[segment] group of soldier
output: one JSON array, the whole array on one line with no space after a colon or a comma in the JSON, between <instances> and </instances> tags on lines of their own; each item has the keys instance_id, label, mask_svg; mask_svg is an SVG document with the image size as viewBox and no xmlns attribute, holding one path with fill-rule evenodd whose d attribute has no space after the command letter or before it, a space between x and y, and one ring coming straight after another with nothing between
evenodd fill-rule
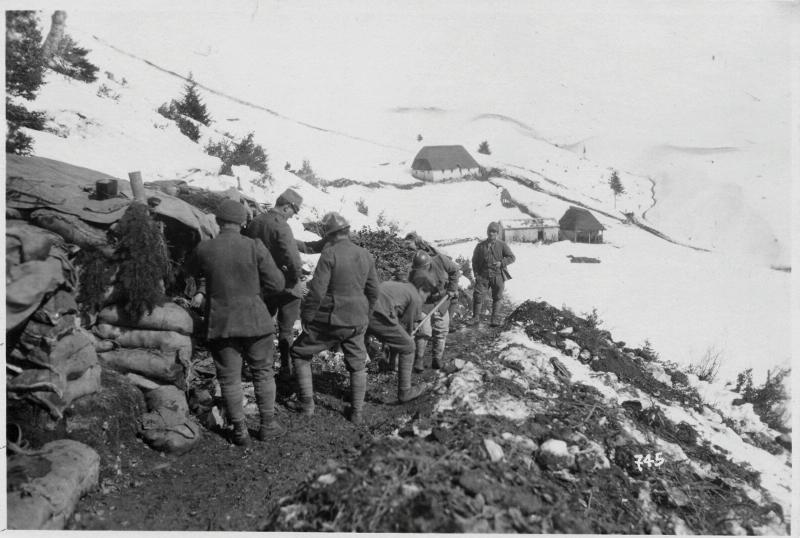
<instances>
[{"instance_id":1,"label":"group of soldier","mask_svg":"<svg viewBox=\"0 0 800 538\"><path fill-rule=\"evenodd\" d=\"M221 231L215 238L201 242L185 262L188 272L197 279L198 290L191 303L205 312L207 346L213 356L224 405L233 426L233 443L246 447L252 444L245 420L241 374L244 359L251 373L261 425L255 437L262 442L275 437L285 431L274 416L277 386L297 392L295 410L308 417L314 414L311 359L318 352L340 347L350 377L351 405L348 418L356 425L362 424L367 381L365 336L371 335L383 343L397 360L399 403L411 401L425 392L425 385L411 386L412 372L424 372L426 348L431 341L431 369L442 369L445 365L444 353L461 270L454 261L413 232L404 237L407 245L415 250L407 280L379 282L372 254L351 241L348 220L333 211L322 218L322 239L311 242L296 241L287 220L299 212L303 201L297 192L289 188L278 197L274 207L256 217L244 228L248 214L242 203L224 199L215 213ZM480 326L483 296L491 290L492 304L491 325L499 325L499 307L505 280L510 278L506 267L516 259L507 244L498 239L499 225L491 222L487 230L487 239L476 245L471 262L475 278L471 326ZM304 291L301 253L320 253L313 276ZM279 371L276 379L273 369L276 325L278 334ZM294 324L299 319L303 331L293 340Z\"/></svg>"}]
</instances>

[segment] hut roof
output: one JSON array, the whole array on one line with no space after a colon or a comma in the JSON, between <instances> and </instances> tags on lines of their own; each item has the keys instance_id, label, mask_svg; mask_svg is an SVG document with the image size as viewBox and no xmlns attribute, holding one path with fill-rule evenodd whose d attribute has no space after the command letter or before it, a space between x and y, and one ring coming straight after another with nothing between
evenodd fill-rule
<instances>
[{"instance_id":1,"label":"hut roof","mask_svg":"<svg viewBox=\"0 0 800 538\"><path fill-rule=\"evenodd\" d=\"M463 146L459 145L450 145L448 146L426 146L420 149L413 162L412 169L417 170L447 170L459 168L466 169L479 168L479 165Z\"/></svg>"},{"instance_id":2,"label":"hut roof","mask_svg":"<svg viewBox=\"0 0 800 538\"><path fill-rule=\"evenodd\" d=\"M559 225L562 229L567 230L594 231L605 230L604 226L588 210L573 206L570 207L561 218L559 221Z\"/></svg>"}]
</instances>

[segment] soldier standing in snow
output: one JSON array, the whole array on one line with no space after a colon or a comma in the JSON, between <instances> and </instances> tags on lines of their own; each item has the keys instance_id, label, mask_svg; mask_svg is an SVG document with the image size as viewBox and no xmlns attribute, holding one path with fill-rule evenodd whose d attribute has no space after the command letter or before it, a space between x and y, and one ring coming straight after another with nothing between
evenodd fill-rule
<instances>
[{"instance_id":1,"label":"soldier standing in snow","mask_svg":"<svg viewBox=\"0 0 800 538\"><path fill-rule=\"evenodd\" d=\"M378 296L378 280L374 260L367 250L352 243L349 237L349 224L340 214L331 212L325 215L322 220L323 232L328 243L323 250L308 288L308 292L302 304L300 314L303 331L289 350L294 363L301 412L305 415L313 415L314 407L312 378L310 361L314 354L339 344L343 350L345 363L350 375L352 409L350 419L355 424L361 424L366 385L366 372L365 368L367 355L364 338L370 315Z\"/></svg>"},{"instance_id":2,"label":"soldier standing in snow","mask_svg":"<svg viewBox=\"0 0 800 538\"><path fill-rule=\"evenodd\" d=\"M274 208L257 216L246 228L245 235L262 241L283 273L286 281L286 290L267 298L267 306L271 315L275 317L278 325L278 345L280 364L278 379L284 388L290 384L292 377L289 350L293 340L293 327L300 315L302 262L299 254L298 245L288 224L287 220L299 212L303 199L297 192L290 188L284 191L277 199Z\"/></svg>"},{"instance_id":3,"label":"soldier standing in snow","mask_svg":"<svg viewBox=\"0 0 800 538\"><path fill-rule=\"evenodd\" d=\"M257 438L262 441L281 433L282 429L275 419L274 406L276 389L273 368L274 344L273 339L274 323L262 298L283 291L286 280L262 242L243 236L240 232L247 215L244 207L238 202L228 199L219 204L216 214L220 232L217 237L201 242L187 260L187 271L200 279L199 290L191 303L198 308L204 301L208 344L214 360L218 378L227 413L234 425L233 440L235 444L247 447L251 442L245 420L241 382L242 354L250 367L253 377L254 390L261 421Z\"/></svg>"},{"instance_id":4,"label":"soldier standing in snow","mask_svg":"<svg viewBox=\"0 0 800 538\"><path fill-rule=\"evenodd\" d=\"M480 326L481 322L481 310L483 297L487 291L491 289L492 299L492 310L490 326L494 327L499 325L498 315L499 305L503 293L505 280L511 279L506 267L515 261L515 256L505 242L497 239L500 228L498 223L492 221L487 228L487 239L481 242L475 247L472 258L472 267L476 281L473 296L473 313L472 324Z\"/></svg>"},{"instance_id":5,"label":"soldier standing in snow","mask_svg":"<svg viewBox=\"0 0 800 538\"><path fill-rule=\"evenodd\" d=\"M414 371L419 373L425 370L424 356L428 340L431 339L432 347L431 369L439 369L443 367L444 355L450 322L449 308L451 300L457 297L458 291L459 267L447 256L440 253L433 256L424 251L420 250L415 255L412 261L412 268L409 276L410 280L419 274L428 276L434 283L436 289L428 298L422 309L425 314L431 311L443 298L448 297L423 324L418 331L416 337L416 349L414 365Z\"/></svg>"},{"instance_id":6,"label":"soldier standing in snow","mask_svg":"<svg viewBox=\"0 0 800 538\"><path fill-rule=\"evenodd\" d=\"M370 316L368 333L376 337L388 346L391 352L399 354L398 367L398 401L405 402L415 399L425 391L423 386L411 387L411 374L415 351L415 342L411 334L413 324L418 318L423 303L436 288L433 280L424 274L418 274L412 278L410 282L388 281L380 283L375 307Z\"/></svg>"}]
</instances>

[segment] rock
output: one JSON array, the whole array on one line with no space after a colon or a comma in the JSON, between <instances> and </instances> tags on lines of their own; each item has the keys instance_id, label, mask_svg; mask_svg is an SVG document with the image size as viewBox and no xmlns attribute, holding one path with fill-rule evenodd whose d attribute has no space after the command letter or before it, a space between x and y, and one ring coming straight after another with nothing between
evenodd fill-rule
<instances>
[{"instance_id":1,"label":"rock","mask_svg":"<svg viewBox=\"0 0 800 538\"><path fill-rule=\"evenodd\" d=\"M788 451L792 451L792 439L791 435L787 433L783 433L775 438L775 442L776 442L784 448L788 450Z\"/></svg>"},{"instance_id":2,"label":"rock","mask_svg":"<svg viewBox=\"0 0 800 538\"><path fill-rule=\"evenodd\" d=\"M410 497L416 495L421 491L420 487L414 484L403 484L401 487L401 491L404 496L408 496Z\"/></svg>"},{"instance_id":3,"label":"rock","mask_svg":"<svg viewBox=\"0 0 800 538\"><path fill-rule=\"evenodd\" d=\"M458 358L455 358L453 362L454 367L458 370L459 370L463 369L466 364L466 361L462 359Z\"/></svg>"},{"instance_id":4,"label":"rock","mask_svg":"<svg viewBox=\"0 0 800 538\"><path fill-rule=\"evenodd\" d=\"M483 478L481 474L476 471L465 471L458 479L458 483L469 495L474 496L483 492L488 488L489 484L487 480Z\"/></svg>"},{"instance_id":5,"label":"rock","mask_svg":"<svg viewBox=\"0 0 800 538\"><path fill-rule=\"evenodd\" d=\"M740 521L735 513L731 509L726 515L724 526L725 530L725 534L730 535L748 535L747 530L741 525Z\"/></svg>"},{"instance_id":6,"label":"rock","mask_svg":"<svg viewBox=\"0 0 800 538\"><path fill-rule=\"evenodd\" d=\"M578 469L582 472L590 472L598 470L610 468L610 461L606 455L605 451L601 445L595 442L590 440L587 447L579 452L576 457L576 464Z\"/></svg>"},{"instance_id":7,"label":"rock","mask_svg":"<svg viewBox=\"0 0 800 538\"><path fill-rule=\"evenodd\" d=\"M587 349L582 349L579 355L579 360L583 363L585 364L591 361L591 356L592 358L591 352Z\"/></svg>"},{"instance_id":8,"label":"rock","mask_svg":"<svg viewBox=\"0 0 800 538\"><path fill-rule=\"evenodd\" d=\"M330 485L336 482L337 478L335 474L331 473L327 473L322 475L317 478L317 482L324 485Z\"/></svg>"},{"instance_id":9,"label":"rock","mask_svg":"<svg viewBox=\"0 0 800 538\"><path fill-rule=\"evenodd\" d=\"M574 456L570 453L566 442L555 439L547 439L541 446L537 458L540 463L549 469L558 469L570 467L574 464Z\"/></svg>"},{"instance_id":10,"label":"rock","mask_svg":"<svg viewBox=\"0 0 800 538\"><path fill-rule=\"evenodd\" d=\"M574 357L579 355L581 349L579 344L569 339L564 340L565 349L565 353L569 355Z\"/></svg>"},{"instance_id":11,"label":"rock","mask_svg":"<svg viewBox=\"0 0 800 538\"><path fill-rule=\"evenodd\" d=\"M558 330L559 334L564 335L569 335L573 333L573 327L567 327L563 329L562 328L559 332Z\"/></svg>"},{"instance_id":12,"label":"rock","mask_svg":"<svg viewBox=\"0 0 800 538\"><path fill-rule=\"evenodd\" d=\"M535 452L538 448L538 445L531 439L529 437L513 434L509 432L504 432L501 436L504 440L508 441L522 448L531 452Z\"/></svg>"},{"instance_id":13,"label":"rock","mask_svg":"<svg viewBox=\"0 0 800 538\"><path fill-rule=\"evenodd\" d=\"M503 450L494 440L487 438L482 441L489 457L492 462L496 462L502 460L504 456Z\"/></svg>"}]
</instances>

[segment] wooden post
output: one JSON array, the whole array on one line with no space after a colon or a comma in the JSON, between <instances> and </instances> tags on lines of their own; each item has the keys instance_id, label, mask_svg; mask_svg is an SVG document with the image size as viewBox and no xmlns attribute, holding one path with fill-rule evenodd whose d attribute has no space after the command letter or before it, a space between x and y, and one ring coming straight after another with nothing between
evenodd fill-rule
<instances>
[{"instance_id":1,"label":"wooden post","mask_svg":"<svg viewBox=\"0 0 800 538\"><path fill-rule=\"evenodd\" d=\"M146 196L143 183L142 176L140 171L129 172L129 178L134 198L134 200L139 202L146 203Z\"/></svg>"}]
</instances>

